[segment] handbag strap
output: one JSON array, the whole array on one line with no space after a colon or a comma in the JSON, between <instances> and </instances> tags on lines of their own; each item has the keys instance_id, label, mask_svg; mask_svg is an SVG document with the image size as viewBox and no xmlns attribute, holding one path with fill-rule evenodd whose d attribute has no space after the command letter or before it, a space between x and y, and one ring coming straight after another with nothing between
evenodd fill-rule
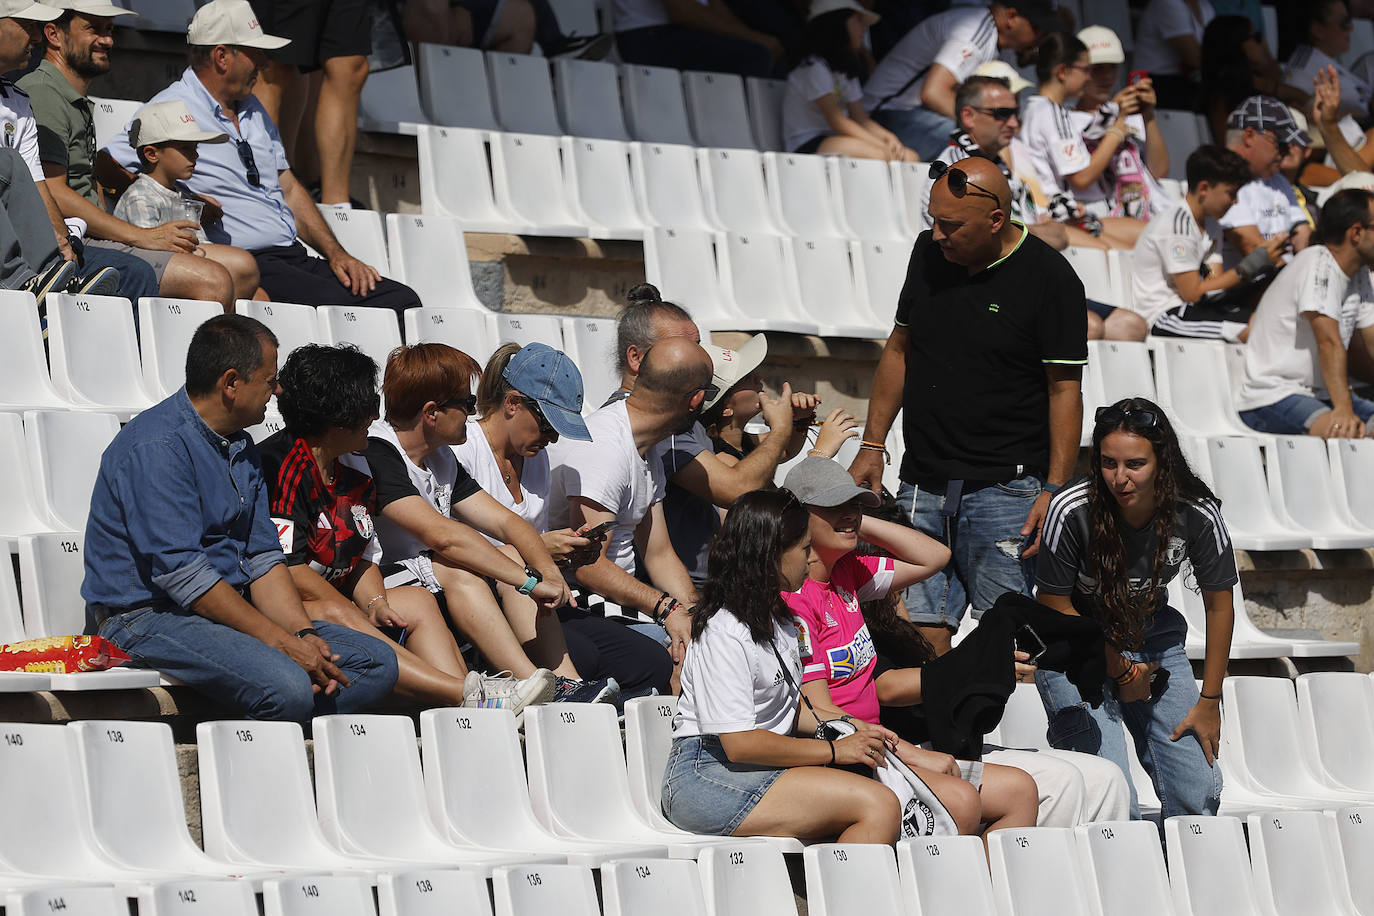
<instances>
[{"instance_id":1,"label":"handbag strap","mask_svg":"<svg viewBox=\"0 0 1374 916\"><path fill-rule=\"evenodd\" d=\"M820 718L811 702L792 677L787 665L777 647L775 640L770 639L769 644L780 666L780 670L786 682L791 689L796 690L818 724L823 724L828 721Z\"/></svg>"}]
</instances>

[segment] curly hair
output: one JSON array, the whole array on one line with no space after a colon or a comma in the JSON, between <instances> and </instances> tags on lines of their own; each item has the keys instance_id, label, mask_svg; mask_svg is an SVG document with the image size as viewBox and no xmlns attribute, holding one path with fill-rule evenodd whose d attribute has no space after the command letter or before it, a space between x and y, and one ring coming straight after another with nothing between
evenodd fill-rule
<instances>
[{"instance_id":1,"label":"curly hair","mask_svg":"<svg viewBox=\"0 0 1374 916\"><path fill-rule=\"evenodd\" d=\"M780 568L781 554L807 535L810 514L790 490L752 490L740 496L731 507L709 551L707 579L698 602L692 609L692 638L698 638L717 611L725 609L748 627L755 642L764 645L772 638L774 622L789 623L794 616L782 597L784 590Z\"/></svg>"},{"instance_id":2,"label":"curly hair","mask_svg":"<svg viewBox=\"0 0 1374 916\"><path fill-rule=\"evenodd\" d=\"M1219 507L1220 501L1190 467L1179 446L1178 437L1162 408L1146 398L1125 398L1112 405L1126 413L1117 423L1096 423L1093 434L1090 465L1089 514L1091 557L1089 564L1098 586L1094 600L1099 620L1109 640L1119 648L1138 649L1143 643L1145 627L1154 607L1154 596L1163 581L1168 545L1174 531L1180 500L1209 501ZM1121 533L1123 524L1120 509L1101 472L1102 442L1109 435L1121 429L1150 441L1156 458L1155 509L1151 524L1156 540L1149 588L1135 592L1131 590L1127 558ZM1151 426L1133 420L1133 414L1144 410L1154 413L1157 422Z\"/></svg>"},{"instance_id":3,"label":"curly hair","mask_svg":"<svg viewBox=\"0 0 1374 916\"><path fill-rule=\"evenodd\" d=\"M380 404L377 388L377 365L373 359L352 345L331 346L308 344L295 349L287 358L278 375L281 390L276 400L286 426L295 436L313 436L322 434L331 428L355 429L377 418Z\"/></svg>"}]
</instances>

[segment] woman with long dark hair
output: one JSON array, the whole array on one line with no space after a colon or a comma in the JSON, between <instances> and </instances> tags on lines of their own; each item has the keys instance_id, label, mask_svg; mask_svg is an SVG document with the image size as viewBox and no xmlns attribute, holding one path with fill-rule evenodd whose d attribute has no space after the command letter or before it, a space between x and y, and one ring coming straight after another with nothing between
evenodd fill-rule
<instances>
[{"instance_id":1,"label":"woman with long dark hair","mask_svg":"<svg viewBox=\"0 0 1374 916\"><path fill-rule=\"evenodd\" d=\"M1145 398L1128 398L1098 410L1092 440L1091 475L1066 487L1051 500L1036 575L1039 602L1066 614L1090 616L1101 624L1106 638L1107 677L1101 706L1092 709L1064 675L1041 670L1035 676L1050 719L1049 737L1055 747L1099 753L1129 772L1123 722L1162 803L1162 816L1217 813L1222 777L1215 761L1220 737L1220 701L1234 619L1232 589L1238 580L1232 545L1216 497L1189 467L1169 420L1158 406ZM1206 649L1203 684L1199 693L1184 647L1187 625L1182 613L1167 604L1166 585L1178 575L1184 562L1191 563L1190 585L1201 591L1206 610ZM1132 816L1140 816L1132 789Z\"/></svg>"},{"instance_id":2,"label":"woman with long dark hair","mask_svg":"<svg viewBox=\"0 0 1374 916\"><path fill-rule=\"evenodd\" d=\"M799 633L783 595L802 586L812 554L808 510L786 489L748 492L734 502L709 553L709 577L692 612L692 637L682 669L681 694L673 726L673 744L664 776L661 806L666 817L682 829L705 834L791 836L806 838L838 836L840 841L892 844L898 836L900 811L896 795L878 781L830 765L884 766L884 749L895 745L896 736L884 728L857 722L858 732L835 740L811 738L820 723L802 702Z\"/></svg>"}]
</instances>

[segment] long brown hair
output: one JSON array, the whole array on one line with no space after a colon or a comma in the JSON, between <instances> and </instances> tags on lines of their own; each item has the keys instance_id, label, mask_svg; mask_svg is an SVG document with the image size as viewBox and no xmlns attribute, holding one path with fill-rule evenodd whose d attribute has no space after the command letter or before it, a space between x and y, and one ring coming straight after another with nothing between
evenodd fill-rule
<instances>
[{"instance_id":1,"label":"long brown hair","mask_svg":"<svg viewBox=\"0 0 1374 916\"><path fill-rule=\"evenodd\" d=\"M934 649L915 624L908 618L901 591L894 590L883 596L860 604L861 613L882 654L898 667L905 668L920 667L935 657ZM884 490L882 503L878 507L864 510L866 515L912 528L910 519L894 498ZM890 552L872 543L860 540L854 552L859 555L878 556L891 556Z\"/></svg>"}]
</instances>

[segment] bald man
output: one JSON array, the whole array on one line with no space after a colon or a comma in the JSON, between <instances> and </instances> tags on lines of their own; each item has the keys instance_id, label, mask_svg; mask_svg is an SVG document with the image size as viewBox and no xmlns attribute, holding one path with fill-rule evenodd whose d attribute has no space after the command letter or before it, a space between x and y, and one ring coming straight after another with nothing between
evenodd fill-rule
<instances>
[{"instance_id":1,"label":"bald man","mask_svg":"<svg viewBox=\"0 0 1374 916\"><path fill-rule=\"evenodd\" d=\"M711 358L699 344L686 337L671 337L654 344L643 356L634 389L627 398L609 403L585 419L593 440L586 443L563 438L548 447L551 482L548 508L551 528L573 527L582 530L606 523L612 525L596 562L577 569L577 585L625 608L648 615L665 628L674 664L680 664L690 635L689 607L698 599L690 576L670 543L662 505L666 485L661 462L647 460L654 445L667 437L689 431L707 398L713 395ZM636 577L635 544L639 545L649 584Z\"/></svg>"},{"instance_id":2,"label":"bald man","mask_svg":"<svg viewBox=\"0 0 1374 916\"><path fill-rule=\"evenodd\" d=\"M1087 357L1084 288L1066 260L1010 216L1010 189L997 164L974 156L947 167L930 188L931 229L917 237L896 311L895 324L875 372L863 444L850 472L861 485L880 486L885 437L900 407L906 448L898 498L917 528L949 545L953 557L944 571L906 590L907 611L939 653L945 652L969 604L977 618L1005 591L1031 593L1034 557L1050 498L1072 475L1083 419L1079 380Z\"/></svg>"}]
</instances>

